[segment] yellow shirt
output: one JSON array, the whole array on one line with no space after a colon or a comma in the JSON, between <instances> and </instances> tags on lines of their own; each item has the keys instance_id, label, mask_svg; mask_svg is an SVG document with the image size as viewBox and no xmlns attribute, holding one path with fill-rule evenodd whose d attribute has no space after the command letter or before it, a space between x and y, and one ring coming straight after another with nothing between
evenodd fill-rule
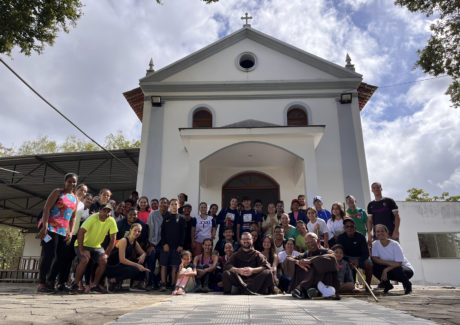
<instances>
[{"instance_id":1,"label":"yellow shirt","mask_svg":"<svg viewBox=\"0 0 460 325\"><path fill-rule=\"evenodd\" d=\"M81 228L84 228L86 231L84 237L83 246L94 248L99 248L104 240L108 232L111 234L117 233L118 231L117 225L115 219L112 217L107 218L103 223L99 218L99 213L95 213L88 218L82 225ZM75 241L75 246L78 246L78 240Z\"/></svg>"}]
</instances>

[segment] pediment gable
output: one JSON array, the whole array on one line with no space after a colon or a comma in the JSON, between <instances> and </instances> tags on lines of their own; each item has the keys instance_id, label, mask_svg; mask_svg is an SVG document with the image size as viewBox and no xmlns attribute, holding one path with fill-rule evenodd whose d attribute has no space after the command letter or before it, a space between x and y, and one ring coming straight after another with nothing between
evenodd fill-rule
<instances>
[{"instance_id":1,"label":"pediment gable","mask_svg":"<svg viewBox=\"0 0 460 325\"><path fill-rule=\"evenodd\" d=\"M163 83L212 82L224 81L233 82L241 81L243 75L251 76L251 82L278 80L319 80L353 80L360 81L363 77L357 73L304 51L249 27L245 27L188 56L144 77L140 81L140 86ZM247 48L255 52L256 56L260 54L260 66L250 73L242 73L236 69L230 69L230 66L235 64L235 53ZM223 75L219 76L218 70L222 70Z\"/></svg>"}]
</instances>

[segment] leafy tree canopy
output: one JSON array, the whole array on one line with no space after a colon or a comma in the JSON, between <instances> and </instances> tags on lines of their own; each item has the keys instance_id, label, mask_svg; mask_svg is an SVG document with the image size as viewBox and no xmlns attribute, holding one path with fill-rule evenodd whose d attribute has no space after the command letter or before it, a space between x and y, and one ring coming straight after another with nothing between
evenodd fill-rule
<instances>
[{"instance_id":1,"label":"leafy tree canopy","mask_svg":"<svg viewBox=\"0 0 460 325\"><path fill-rule=\"evenodd\" d=\"M411 12L419 12L423 13L428 17L434 15L440 15L430 27L432 32L427 44L423 50L418 50L419 58L415 65L422 68L425 72L435 76L446 74L454 79L445 94L450 95L452 104L456 108L460 107L460 4L460 0L396 0L395 5L404 6Z\"/></svg>"},{"instance_id":2,"label":"leafy tree canopy","mask_svg":"<svg viewBox=\"0 0 460 325\"><path fill-rule=\"evenodd\" d=\"M29 55L34 51L40 54L43 50L46 44L53 45L55 39L60 29L69 33L69 26L75 27L77 20L82 16L82 3L78 0L49 0L45 1L39 0L2 0L0 3L0 53L4 53L10 56L12 50L15 46L19 47L22 53Z\"/></svg>"},{"instance_id":3,"label":"leafy tree canopy","mask_svg":"<svg viewBox=\"0 0 460 325\"><path fill-rule=\"evenodd\" d=\"M24 243L24 237L21 229L4 225L0 225L0 260L6 269L11 268L17 267L16 263L18 260L13 258L23 255L22 254Z\"/></svg>"},{"instance_id":4,"label":"leafy tree canopy","mask_svg":"<svg viewBox=\"0 0 460 325\"><path fill-rule=\"evenodd\" d=\"M460 195L452 196L450 196L449 192L444 192L439 196L434 195L436 196L431 197L429 193L427 193L422 189L412 188L408 190L407 189L408 195L408 196L405 201L419 201L423 202L436 201L445 201L456 202L460 201Z\"/></svg>"},{"instance_id":5,"label":"leafy tree canopy","mask_svg":"<svg viewBox=\"0 0 460 325\"><path fill-rule=\"evenodd\" d=\"M48 136L43 136L34 140L24 141L17 149L4 147L0 142L0 157L20 155L28 155L52 153L65 152L97 151L102 149L91 141L86 141L75 136L68 136L63 143L59 144L55 141L48 138ZM140 148L140 141L135 139L129 140L123 135L122 131L119 131L114 134L112 133L106 136L103 146L108 150L126 149L133 148Z\"/></svg>"}]
</instances>

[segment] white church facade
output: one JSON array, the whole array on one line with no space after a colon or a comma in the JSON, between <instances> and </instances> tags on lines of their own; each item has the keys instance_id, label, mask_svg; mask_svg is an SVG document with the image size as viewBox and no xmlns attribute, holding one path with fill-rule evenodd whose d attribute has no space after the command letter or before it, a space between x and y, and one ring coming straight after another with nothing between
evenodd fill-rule
<instances>
[{"instance_id":1,"label":"white church facade","mask_svg":"<svg viewBox=\"0 0 460 325\"><path fill-rule=\"evenodd\" d=\"M231 196L246 196L264 201L264 207L269 201L284 200L285 208L289 210L289 202L300 194L306 194L307 204L311 206L314 195L322 195L328 208L335 201L343 201L347 193L357 197L358 205L363 206L370 200L369 185L360 116L360 110L376 88L362 82L362 75L356 73L349 61L346 67L339 66L271 37L246 25L243 28L188 56L156 72L151 67L140 81L138 88L124 94L142 122L142 133L137 182L137 190L150 198L173 197L182 192L187 194L195 212L200 201L227 205Z\"/></svg>"}]
</instances>

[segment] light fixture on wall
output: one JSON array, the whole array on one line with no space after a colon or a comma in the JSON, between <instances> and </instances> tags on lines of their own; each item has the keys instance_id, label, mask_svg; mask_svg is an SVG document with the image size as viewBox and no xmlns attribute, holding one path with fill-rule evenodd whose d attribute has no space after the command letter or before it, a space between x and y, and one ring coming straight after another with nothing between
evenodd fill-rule
<instances>
[{"instance_id":1,"label":"light fixture on wall","mask_svg":"<svg viewBox=\"0 0 460 325\"><path fill-rule=\"evenodd\" d=\"M340 103L343 104L348 104L352 102L352 93L342 93L340 96Z\"/></svg>"},{"instance_id":2,"label":"light fixture on wall","mask_svg":"<svg viewBox=\"0 0 460 325\"><path fill-rule=\"evenodd\" d=\"M161 102L161 97L159 96L151 96L151 99L152 107L161 107L162 103Z\"/></svg>"}]
</instances>

